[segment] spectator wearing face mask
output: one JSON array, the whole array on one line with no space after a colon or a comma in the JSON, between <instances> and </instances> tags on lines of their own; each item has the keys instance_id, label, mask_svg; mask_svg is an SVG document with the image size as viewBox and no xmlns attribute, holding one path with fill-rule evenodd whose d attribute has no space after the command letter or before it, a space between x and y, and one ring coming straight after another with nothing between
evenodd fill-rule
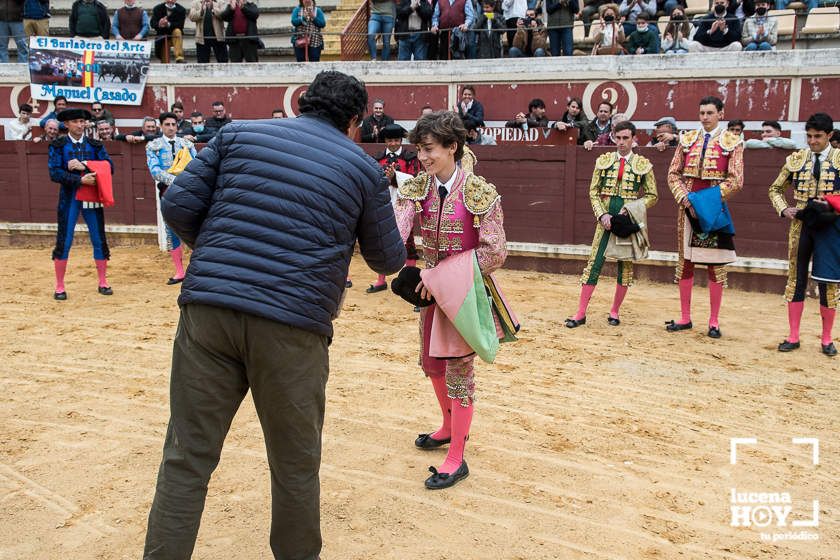
<instances>
[{"instance_id":1,"label":"spectator wearing face mask","mask_svg":"<svg viewBox=\"0 0 840 560\"><path fill-rule=\"evenodd\" d=\"M661 50L666 54L683 54L688 53L691 48L693 41L689 39L692 27L685 15L685 10L681 7L676 7L671 13L670 19L665 29L661 44Z\"/></svg>"},{"instance_id":2,"label":"spectator wearing face mask","mask_svg":"<svg viewBox=\"0 0 840 560\"><path fill-rule=\"evenodd\" d=\"M624 19L623 24L625 36L629 36L636 29L637 19L639 15L643 14L650 18L655 18L657 7L656 0L622 0L619 9L619 15Z\"/></svg>"},{"instance_id":3,"label":"spectator wearing face mask","mask_svg":"<svg viewBox=\"0 0 840 560\"><path fill-rule=\"evenodd\" d=\"M756 5L755 15L746 18L743 29L742 38L742 43L745 51L768 51L773 50L777 42L778 34L778 22L776 17L770 17L767 15L769 8L769 2L765 1L758 1Z\"/></svg>"},{"instance_id":4,"label":"spectator wearing face mask","mask_svg":"<svg viewBox=\"0 0 840 560\"><path fill-rule=\"evenodd\" d=\"M594 34L593 54L619 54L622 50L621 46L625 41L625 34L623 28L619 23L618 12L619 14L619 6L613 3L602 5L599 11L600 17L600 22L598 27Z\"/></svg>"},{"instance_id":5,"label":"spectator wearing face mask","mask_svg":"<svg viewBox=\"0 0 840 560\"><path fill-rule=\"evenodd\" d=\"M741 26L739 18L727 14L728 0L714 0L712 10L701 19L694 39L695 43L691 46L691 52L704 52L737 51L742 50L741 37Z\"/></svg>"},{"instance_id":6,"label":"spectator wearing face mask","mask_svg":"<svg viewBox=\"0 0 840 560\"><path fill-rule=\"evenodd\" d=\"M195 110L190 117L190 125L184 129L183 134L184 138L194 143L205 143L210 141L216 132L207 130L205 120L203 114Z\"/></svg>"},{"instance_id":7,"label":"spectator wearing face mask","mask_svg":"<svg viewBox=\"0 0 840 560\"><path fill-rule=\"evenodd\" d=\"M657 39L656 35L649 24L647 15L642 13L637 16L636 25L636 29L630 35L628 39L627 46L628 53L633 54L658 54Z\"/></svg>"}]
</instances>

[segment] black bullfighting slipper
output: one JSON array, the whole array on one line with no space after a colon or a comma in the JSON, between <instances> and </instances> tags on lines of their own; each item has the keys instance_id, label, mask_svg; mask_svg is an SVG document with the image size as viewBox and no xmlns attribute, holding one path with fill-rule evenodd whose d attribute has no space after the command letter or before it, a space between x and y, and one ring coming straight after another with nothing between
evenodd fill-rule
<instances>
[{"instance_id":1,"label":"black bullfighting slipper","mask_svg":"<svg viewBox=\"0 0 840 560\"><path fill-rule=\"evenodd\" d=\"M722 335L720 330L719 327L712 327L710 326L707 334L711 338L717 339L721 338Z\"/></svg>"},{"instance_id":2,"label":"black bullfighting slipper","mask_svg":"<svg viewBox=\"0 0 840 560\"><path fill-rule=\"evenodd\" d=\"M450 443L451 438L447 438L442 440L438 440L431 437L431 434L419 434L418 438L415 441L415 446L419 448L426 449L431 449L439 447L446 444Z\"/></svg>"},{"instance_id":3,"label":"black bullfighting slipper","mask_svg":"<svg viewBox=\"0 0 840 560\"><path fill-rule=\"evenodd\" d=\"M54 299L59 301L63 301L67 299L67 295L66 292L55 292L54 295Z\"/></svg>"},{"instance_id":4,"label":"black bullfighting slipper","mask_svg":"<svg viewBox=\"0 0 840 560\"><path fill-rule=\"evenodd\" d=\"M822 353L827 356L832 357L837 356L838 352L833 342L826 345L822 345Z\"/></svg>"},{"instance_id":5,"label":"black bullfighting slipper","mask_svg":"<svg viewBox=\"0 0 840 560\"><path fill-rule=\"evenodd\" d=\"M345 288L352 288L353 284L351 280L346 280L345 284Z\"/></svg>"},{"instance_id":6,"label":"black bullfighting slipper","mask_svg":"<svg viewBox=\"0 0 840 560\"><path fill-rule=\"evenodd\" d=\"M620 324L620 319L612 317L613 316L608 316L608 324L611 326L619 326Z\"/></svg>"},{"instance_id":7,"label":"black bullfighting slipper","mask_svg":"<svg viewBox=\"0 0 840 560\"><path fill-rule=\"evenodd\" d=\"M111 287L105 287L99 286L98 289L99 294L108 296L113 295L113 291Z\"/></svg>"},{"instance_id":8,"label":"black bullfighting slipper","mask_svg":"<svg viewBox=\"0 0 840 560\"><path fill-rule=\"evenodd\" d=\"M568 317L565 321L565 326L568 328L576 328L585 324L586 322L586 318L585 316L579 320L576 320Z\"/></svg>"},{"instance_id":9,"label":"black bullfighting slipper","mask_svg":"<svg viewBox=\"0 0 840 560\"><path fill-rule=\"evenodd\" d=\"M789 352L800 348L800 342L790 342L785 340L778 345L778 351L783 352Z\"/></svg>"},{"instance_id":10,"label":"black bullfighting slipper","mask_svg":"<svg viewBox=\"0 0 840 560\"><path fill-rule=\"evenodd\" d=\"M366 289L366 293L375 293L383 291L387 289L387 284L384 284L380 285L371 285Z\"/></svg>"},{"instance_id":11,"label":"black bullfighting slipper","mask_svg":"<svg viewBox=\"0 0 840 560\"><path fill-rule=\"evenodd\" d=\"M170 277L166 283L168 285L174 285L183 282L184 278L180 278Z\"/></svg>"},{"instance_id":12,"label":"black bullfighting slipper","mask_svg":"<svg viewBox=\"0 0 840 560\"><path fill-rule=\"evenodd\" d=\"M452 486L469 475L469 470L466 461L462 461L462 462L458 469L453 473L439 473L435 467L429 467L429 471L433 473L425 482L426 489L444 489Z\"/></svg>"},{"instance_id":13,"label":"black bullfighting slipper","mask_svg":"<svg viewBox=\"0 0 840 560\"><path fill-rule=\"evenodd\" d=\"M667 322L666 323L666 330L669 332L673 332L691 329L693 328L692 322L681 324L672 320Z\"/></svg>"}]
</instances>

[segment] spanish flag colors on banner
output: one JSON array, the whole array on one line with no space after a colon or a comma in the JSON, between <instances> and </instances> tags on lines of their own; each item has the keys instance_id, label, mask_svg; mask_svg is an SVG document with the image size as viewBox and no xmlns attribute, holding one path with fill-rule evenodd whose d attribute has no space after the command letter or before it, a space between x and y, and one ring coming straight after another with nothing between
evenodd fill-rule
<instances>
[{"instance_id":1,"label":"spanish flag colors on banner","mask_svg":"<svg viewBox=\"0 0 840 560\"><path fill-rule=\"evenodd\" d=\"M94 51L85 49L82 60L84 69L82 80L83 87L93 87L94 83L94 74L93 70L94 56Z\"/></svg>"}]
</instances>

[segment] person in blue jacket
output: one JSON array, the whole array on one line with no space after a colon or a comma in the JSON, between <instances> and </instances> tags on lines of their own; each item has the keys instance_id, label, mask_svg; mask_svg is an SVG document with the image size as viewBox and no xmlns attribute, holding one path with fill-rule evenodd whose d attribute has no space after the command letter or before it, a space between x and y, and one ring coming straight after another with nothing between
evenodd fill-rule
<instances>
[{"instance_id":1,"label":"person in blue jacket","mask_svg":"<svg viewBox=\"0 0 840 560\"><path fill-rule=\"evenodd\" d=\"M320 60L320 55L324 44L321 30L326 26L326 19L322 10L316 6L315 0L299 0L299 6L293 10L291 20L294 30L292 41L297 62L316 62Z\"/></svg>"},{"instance_id":2,"label":"person in blue jacket","mask_svg":"<svg viewBox=\"0 0 840 560\"><path fill-rule=\"evenodd\" d=\"M173 348L170 395L171 414L146 535L144 559L188 560L192 555L210 477L218 463L226 433L249 388L263 429L271 475L272 515L270 545L275 558L315 560L322 546L319 522L319 471L332 322L338 315L345 288L345 279L357 239L366 264L378 273L393 274L402 267L406 254L391 205L387 179L378 164L352 141L367 105L367 93L361 81L336 71L319 73L299 101L299 118L233 122L223 128L173 182L162 198L162 215L175 234L194 249L180 295L181 317Z\"/></svg>"}]
</instances>

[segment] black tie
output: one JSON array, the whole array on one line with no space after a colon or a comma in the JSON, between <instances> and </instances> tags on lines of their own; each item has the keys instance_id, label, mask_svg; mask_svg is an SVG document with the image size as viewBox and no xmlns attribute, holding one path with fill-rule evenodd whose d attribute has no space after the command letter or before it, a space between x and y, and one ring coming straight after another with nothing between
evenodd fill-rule
<instances>
[{"instance_id":1,"label":"black tie","mask_svg":"<svg viewBox=\"0 0 840 560\"><path fill-rule=\"evenodd\" d=\"M439 185L438 189L441 202L446 198L448 193L447 188L443 185Z\"/></svg>"},{"instance_id":2,"label":"black tie","mask_svg":"<svg viewBox=\"0 0 840 560\"><path fill-rule=\"evenodd\" d=\"M821 173L820 158L820 154L818 153L819 154L815 154L815 160L813 170L813 175L815 179L815 180L819 181Z\"/></svg>"},{"instance_id":3,"label":"black tie","mask_svg":"<svg viewBox=\"0 0 840 560\"><path fill-rule=\"evenodd\" d=\"M173 156L174 158L175 152L175 142L174 140L170 140L169 142L171 146Z\"/></svg>"}]
</instances>

